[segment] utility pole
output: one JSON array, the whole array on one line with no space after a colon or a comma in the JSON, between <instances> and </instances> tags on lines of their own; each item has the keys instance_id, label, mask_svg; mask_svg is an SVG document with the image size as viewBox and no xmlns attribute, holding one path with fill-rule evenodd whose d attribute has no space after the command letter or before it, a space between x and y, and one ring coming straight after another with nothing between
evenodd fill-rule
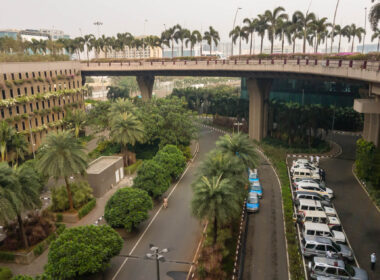
<instances>
[{"instance_id":1,"label":"utility pole","mask_svg":"<svg viewBox=\"0 0 380 280\"><path fill-rule=\"evenodd\" d=\"M332 53L333 44L334 38L335 25L336 17L337 12L340 0L337 0L337 3L335 11L333 20L333 24L331 34L331 42L330 53Z\"/></svg>"},{"instance_id":2,"label":"utility pole","mask_svg":"<svg viewBox=\"0 0 380 280\"><path fill-rule=\"evenodd\" d=\"M100 37L100 26L104 25L103 24L102 22L98 21L97 21L93 23L95 24L93 25L97 26L98 38Z\"/></svg>"},{"instance_id":3,"label":"utility pole","mask_svg":"<svg viewBox=\"0 0 380 280\"><path fill-rule=\"evenodd\" d=\"M237 16L239 10L243 9L239 7L236 9L236 10L233 23L233 27L232 30L234 30ZM232 39L231 48L231 56L233 56L233 41Z\"/></svg>"},{"instance_id":4,"label":"utility pole","mask_svg":"<svg viewBox=\"0 0 380 280\"><path fill-rule=\"evenodd\" d=\"M156 266L157 276L157 280L160 280L160 274L159 265L159 261L165 261L165 259L163 255L163 253L167 253L169 249L165 248L161 250L160 251L159 247L155 246L152 244L150 244L150 251L154 252L152 253L147 253L146 256L147 258L156 260Z\"/></svg>"},{"instance_id":5,"label":"utility pole","mask_svg":"<svg viewBox=\"0 0 380 280\"><path fill-rule=\"evenodd\" d=\"M365 39L366 35L366 31L367 15L367 7L365 7L365 18L364 31L365 31L364 33L363 40L362 53L364 53Z\"/></svg>"}]
</instances>

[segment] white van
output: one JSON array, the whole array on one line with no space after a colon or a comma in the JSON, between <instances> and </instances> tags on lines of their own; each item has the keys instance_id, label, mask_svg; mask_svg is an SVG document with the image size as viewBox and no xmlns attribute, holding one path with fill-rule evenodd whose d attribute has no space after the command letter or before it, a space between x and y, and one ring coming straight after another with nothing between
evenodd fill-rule
<instances>
[{"instance_id":1,"label":"white van","mask_svg":"<svg viewBox=\"0 0 380 280\"><path fill-rule=\"evenodd\" d=\"M320 186L319 184L315 183L305 182L301 181L297 183L296 188L297 191L310 191L315 192L319 194L324 197L326 197L330 199L334 197L334 195L333 191L329 188Z\"/></svg>"},{"instance_id":2,"label":"white van","mask_svg":"<svg viewBox=\"0 0 380 280\"><path fill-rule=\"evenodd\" d=\"M320 180L320 176L319 173L314 172L309 169L305 168L294 168L292 174L292 179L295 180L298 178L309 178L317 180Z\"/></svg>"},{"instance_id":3,"label":"white van","mask_svg":"<svg viewBox=\"0 0 380 280\"><path fill-rule=\"evenodd\" d=\"M324 212L324 209L319 201L306 199L300 199L298 200L299 204L298 207L298 211L299 213L303 213L305 211L320 211Z\"/></svg>"},{"instance_id":4,"label":"white van","mask_svg":"<svg viewBox=\"0 0 380 280\"><path fill-rule=\"evenodd\" d=\"M345 235L340 231L330 230L330 228L326 224L309 222L305 222L303 227L302 232L303 237L308 236L318 236L330 238L333 241L339 243L344 243L346 242Z\"/></svg>"},{"instance_id":5,"label":"white van","mask_svg":"<svg viewBox=\"0 0 380 280\"><path fill-rule=\"evenodd\" d=\"M309 222L326 224L328 225L330 229L340 230L341 228L341 224L338 218L334 217L327 216L325 212L319 211L304 211L303 213L299 213L297 216L297 221L302 224Z\"/></svg>"}]
</instances>

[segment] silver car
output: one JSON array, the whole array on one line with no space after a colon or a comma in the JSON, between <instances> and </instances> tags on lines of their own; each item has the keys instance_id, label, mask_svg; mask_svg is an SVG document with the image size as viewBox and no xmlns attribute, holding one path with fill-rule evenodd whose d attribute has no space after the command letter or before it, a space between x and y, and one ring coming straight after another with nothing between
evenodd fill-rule
<instances>
[{"instance_id":1,"label":"silver car","mask_svg":"<svg viewBox=\"0 0 380 280\"><path fill-rule=\"evenodd\" d=\"M325 237L313 236L306 236L301 242L301 250L302 254L306 257L316 256L327 257L327 252L331 253L333 258L343 257L351 261L354 259L352 250L347 246L342 244L338 244L334 242L330 239Z\"/></svg>"}]
</instances>

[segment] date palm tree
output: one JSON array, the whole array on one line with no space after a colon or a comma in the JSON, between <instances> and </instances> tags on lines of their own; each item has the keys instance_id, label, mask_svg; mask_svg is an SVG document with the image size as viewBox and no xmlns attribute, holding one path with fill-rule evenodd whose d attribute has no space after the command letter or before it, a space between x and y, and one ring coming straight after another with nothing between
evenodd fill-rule
<instances>
[{"instance_id":1,"label":"date palm tree","mask_svg":"<svg viewBox=\"0 0 380 280\"><path fill-rule=\"evenodd\" d=\"M121 145L121 149L123 153L124 166L128 166L128 144L134 146L136 142L141 142L144 140L145 136L144 128L141 122L132 113L126 112L114 116L111 121L111 130L110 135L113 140Z\"/></svg>"},{"instance_id":2,"label":"date palm tree","mask_svg":"<svg viewBox=\"0 0 380 280\"><path fill-rule=\"evenodd\" d=\"M267 28L268 33L268 37L271 43L271 54L273 53L275 34L276 34L276 30L278 26L280 20L287 20L288 16L287 14L283 13L285 10L283 7L279 6L280 7L276 7L273 11L267 10L265 11L264 16L266 17L268 26Z\"/></svg>"},{"instance_id":3,"label":"date palm tree","mask_svg":"<svg viewBox=\"0 0 380 280\"><path fill-rule=\"evenodd\" d=\"M2 162L5 161L8 152L8 148L10 144L12 139L16 133L15 129L11 126L5 121L1 121L0 124L0 146L1 160Z\"/></svg>"},{"instance_id":4,"label":"date palm tree","mask_svg":"<svg viewBox=\"0 0 380 280\"><path fill-rule=\"evenodd\" d=\"M351 24L347 29L348 40L349 42L352 40L351 52L355 51L354 50L354 41L357 36L360 44L362 37L363 34L365 34L365 30L361 27L357 27L355 24Z\"/></svg>"},{"instance_id":5,"label":"date palm tree","mask_svg":"<svg viewBox=\"0 0 380 280\"><path fill-rule=\"evenodd\" d=\"M258 15L258 19L257 24L256 31L260 37L261 38L260 49L260 55L262 52L263 46L263 42L266 30L267 30L268 26L267 22L267 18L263 15Z\"/></svg>"},{"instance_id":6,"label":"date palm tree","mask_svg":"<svg viewBox=\"0 0 380 280\"><path fill-rule=\"evenodd\" d=\"M240 207L236 193L236 191L228 179L222 179L222 174L217 177L212 177L210 178L203 176L194 183L193 187L194 195L192 201L192 211L194 215L201 220L206 219L214 226L212 228L213 232L213 245L216 245L218 234L218 228L222 225L232 220L239 212Z\"/></svg>"},{"instance_id":7,"label":"date palm tree","mask_svg":"<svg viewBox=\"0 0 380 280\"><path fill-rule=\"evenodd\" d=\"M24 135L20 134L21 133L18 133L14 134L11 140L9 149L12 153L13 154L12 159L15 163L16 167L18 165L18 161L19 159L24 160L26 154L27 156L28 152L28 143Z\"/></svg>"},{"instance_id":8,"label":"date palm tree","mask_svg":"<svg viewBox=\"0 0 380 280\"><path fill-rule=\"evenodd\" d=\"M22 214L26 211L35 209L41 206L41 202L38 191L41 187L38 176L31 167L25 165L15 169L9 167L7 163L0 163L0 220L3 221L11 220L16 218L20 229L20 240L22 241L25 248L29 248L29 244L23 223Z\"/></svg>"},{"instance_id":9,"label":"date palm tree","mask_svg":"<svg viewBox=\"0 0 380 280\"><path fill-rule=\"evenodd\" d=\"M249 35L248 34L246 31L246 29L239 27L241 26L236 26L231 32L230 30L229 37L233 38L232 39L232 43L235 44L236 44L237 39L239 39L239 57L241 54L241 43L242 39L243 39L247 40Z\"/></svg>"},{"instance_id":10,"label":"date palm tree","mask_svg":"<svg viewBox=\"0 0 380 280\"><path fill-rule=\"evenodd\" d=\"M80 137L79 136L80 131L83 129L86 123L86 118L87 120L86 113L82 110L75 110L73 111L68 111L66 115L65 114L64 122L67 128L72 129L73 129L75 137L76 138Z\"/></svg>"},{"instance_id":11,"label":"date palm tree","mask_svg":"<svg viewBox=\"0 0 380 280\"><path fill-rule=\"evenodd\" d=\"M213 41L216 47L217 46L220 40L219 33L211 26L209 26L209 30L205 32L204 33L203 39L206 40L206 41L210 47L210 55L212 55L212 45Z\"/></svg>"},{"instance_id":12,"label":"date palm tree","mask_svg":"<svg viewBox=\"0 0 380 280\"><path fill-rule=\"evenodd\" d=\"M74 210L71 190L68 178L74 174L83 173L86 171L88 159L83 147L73 135L70 131L63 131L61 132L51 132L45 137L44 142L37 156L38 160L36 164L37 170L43 175L56 178L64 178L70 207L70 212Z\"/></svg>"},{"instance_id":13,"label":"date palm tree","mask_svg":"<svg viewBox=\"0 0 380 280\"><path fill-rule=\"evenodd\" d=\"M186 46L187 48L189 43L190 45L190 55L193 56L193 50L195 45L201 41L202 41L202 37L201 33L197 30L193 30L186 39Z\"/></svg>"},{"instance_id":14,"label":"date palm tree","mask_svg":"<svg viewBox=\"0 0 380 280\"><path fill-rule=\"evenodd\" d=\"M181 56L183 56L184 47L184 43L185 39L189 37L190 35L190 31L188 29L184 28L183 28L179 25L177 25L177 30L174 35L175 43L176 41L177 45L179 40L181 43Z\"/></svg>"},{"instance_id":15,"label":"date palm tree","mask_svg":"<svg viewBox=\"0 0 380 280\"><path fill-rule=\"evenodd\" d=\"M369 20L373 31L375 31L378 25L378 23L380 19L380 3L375 3L371 8L369 15ZM373 0L371 1L374 2Z\"/></svg>"},{"instance_id":16,"label":"date palm tree","mask_svg":"<svg viewBox=\"0 0 380 280\"><path fill-rule=\"evenodd\" d=\"M377 48L377 52L379 52L380 42L380 29L378 28L376 28L371 38L371 42L377 39L378 41Z\"/></svg>"},{"instance_id":17,"label":"date palm tree","mask_svg":"<svg viewBox=\"0 0 380 280\"><path fill-rule=\"evenodd\" d=\"M303 53L307 52L306 51L306 43L308 36L308 31L310 31L310 27L312 22L316 19L316 17L314 13L308 13L304 14L300 11L296 11L293 15L293 22L297 22L302 26L303 34Z\"/></svg>"},{"instance_id":18,"label":"date palm tree","mask_svg":"<svg viewBox=\"0 0 380 280\"><path fill-rule=\"evenodd\" d=\"M257 18L255 19L245 18L243 21L244 24L246 24L244 27L247 33L249 34L250 38L250 55L252 55L252 49L254 53L254 42L253 44L254 38L254 34L256 30L258 24L258 20Z\"/></svg>"}]
</instances>

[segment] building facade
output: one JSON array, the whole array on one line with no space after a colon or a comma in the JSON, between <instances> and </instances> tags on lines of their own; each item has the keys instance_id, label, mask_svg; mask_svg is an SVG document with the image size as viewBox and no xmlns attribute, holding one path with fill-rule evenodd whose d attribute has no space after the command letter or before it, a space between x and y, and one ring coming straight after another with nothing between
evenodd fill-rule
<instances>
[{"instance_id":1,"label":"building facade","mask_svg":"<svg viewBox=\"0 0 380 280\"><path fill-rule=\"evenodd\" d=\"M45 135L51 131L63 130L63 119L67 110L84 109L84 96L85 92L82 86L82 80L80 71L76 62L66 62L40 62L0 63L0 121L5 121L10 125L14 127L17 132L25 135L30 145L29 148L31 152L36 150L40 145Z\"/></svg>"}]
</instances>

